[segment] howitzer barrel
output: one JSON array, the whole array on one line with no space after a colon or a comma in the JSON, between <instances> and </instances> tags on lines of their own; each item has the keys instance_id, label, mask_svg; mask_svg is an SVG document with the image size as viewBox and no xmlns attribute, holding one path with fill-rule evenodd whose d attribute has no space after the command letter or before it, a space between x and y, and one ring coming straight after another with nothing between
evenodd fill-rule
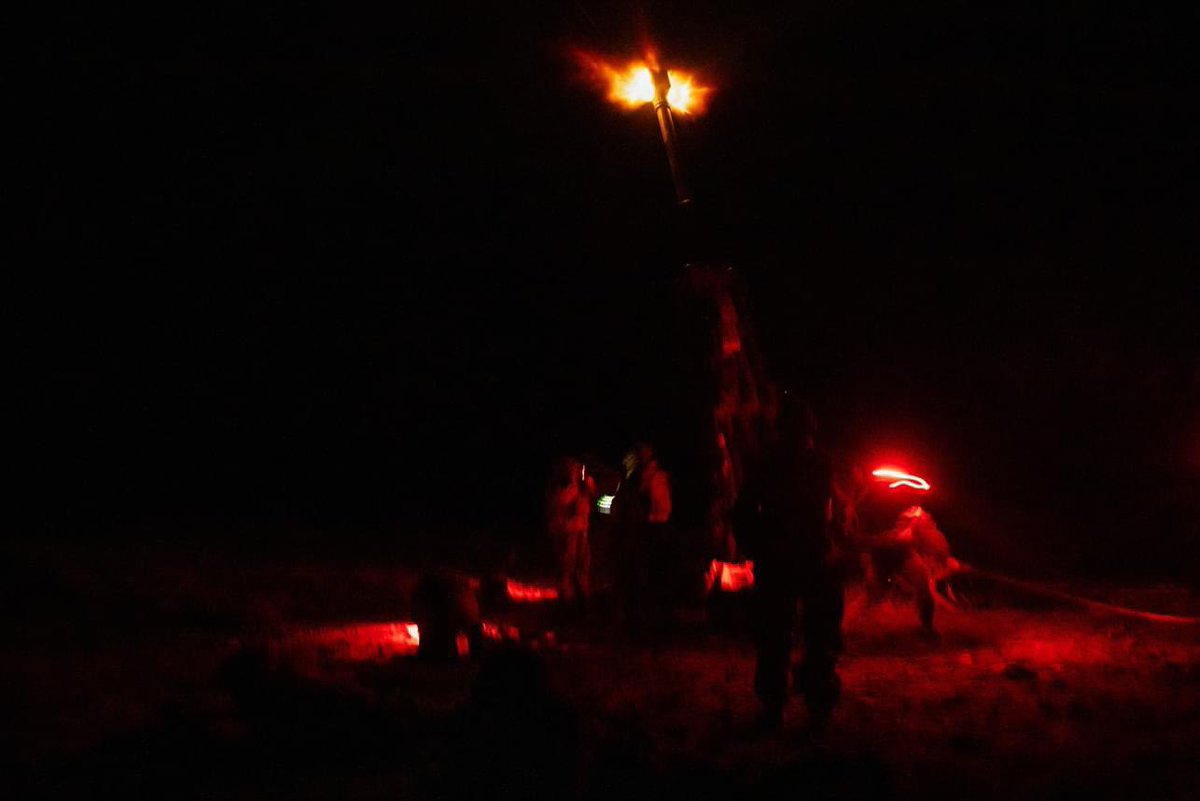
<instances>
[{"instance_id":1,"label":"howitzer barrel","mask_svg":"<svg viewBox=\"0 0 1200 801\"><path fill-rule=\"evenodd\" d=\"M677 198L680 205L690 204L692 199L684 175L672 109L667 99L670 83L666 69L660 69L652 72L654 87L654 105L666 151Z\"/></svg>"}]
</instances>

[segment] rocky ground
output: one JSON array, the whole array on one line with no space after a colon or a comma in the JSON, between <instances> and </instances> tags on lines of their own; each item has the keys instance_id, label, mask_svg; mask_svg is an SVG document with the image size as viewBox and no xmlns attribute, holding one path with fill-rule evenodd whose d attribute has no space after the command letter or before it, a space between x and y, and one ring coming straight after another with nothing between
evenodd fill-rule
<instances>
[{"instance_id":1,"label":"rocky ground","mask_svg":"<svg viewBox=\"0 0 1200 801\"><path fill-rule=\"evenodd\" d=\"M869 607L851 590L843 668L844 697L826 737L812 736L799 700L789 705L782 730L766 735L754 730L753 657L738 597L683 612L673 630L652 642L624 643L601 607L581 619L563 619L550 604L527 604L484 610L494 635L472 659L434 665L415 659L403 635L416 576L398 560L230 557L160 548L119 552L10 552L5 603L12 616L3 656L5 797L346 798L532 797L612 797L638 791L684 797L990 798L1191 799L1200 795L1200 626L1157 623L1017 594L979 582L963 584L964 608L940 612L941 640L918 638L913 611L899 600ZM1182 615L1197 614L1200 598L1174 587L1118 587L1075 584L1056 588L1122 605Z\"/></svg>"}]
</instances>

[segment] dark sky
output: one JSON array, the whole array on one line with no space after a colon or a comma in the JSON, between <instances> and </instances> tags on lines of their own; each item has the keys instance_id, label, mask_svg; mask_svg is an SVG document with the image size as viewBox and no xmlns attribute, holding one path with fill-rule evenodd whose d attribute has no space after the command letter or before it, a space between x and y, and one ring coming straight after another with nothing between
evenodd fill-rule
<instances>
[{"instance_id":1,"label":"dark sky","mask_svg":"<svg viewBox=\"0 0 1200 801\"><path fill-rule=\"evenodd\" d=\"M1093 3L780 4L693 2L442 4L235 4L61 19L37 32L32 198L37 259L31 300L18 308L19 347L37 373L25 410L40 443L28 474L54 491L53 529L114 531L143 520L419 521L520 524L535 520L545 461L559 451L594 448L611 459L635 435L673 442L671 361L673 280L688 257L730 264L742 274L772 374L813 399L830 439L903 454L942 486L944 511L979 555L1102 568L1174 569L1200 552L1200 326L1197 313L1195 47L1186 22ZM685 240L652 113L618 111L581 79L570 48L635 56L639 30L650 30L668 61L705 73L717 87L709 114L679 123L704 238Z\"/></svg>"}]
</instances>

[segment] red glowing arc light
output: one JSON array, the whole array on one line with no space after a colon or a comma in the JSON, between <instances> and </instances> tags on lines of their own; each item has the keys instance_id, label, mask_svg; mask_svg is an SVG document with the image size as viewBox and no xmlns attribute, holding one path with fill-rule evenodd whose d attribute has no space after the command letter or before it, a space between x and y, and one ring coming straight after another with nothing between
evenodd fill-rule
<instances>
[{"instance_id":1,"label":"red glowing arc light","mask_svg":"<svg viewBox=\"0 0 1200 801\"><path fill-rule=\"evenodd\" d=\"M872 475L883 481L891 481L888 485L889 489L893 489L903 486L922 491L930 490L930 484L923 478L895 468L880 468L872 471Z\"/></svg>"}]
</instances>

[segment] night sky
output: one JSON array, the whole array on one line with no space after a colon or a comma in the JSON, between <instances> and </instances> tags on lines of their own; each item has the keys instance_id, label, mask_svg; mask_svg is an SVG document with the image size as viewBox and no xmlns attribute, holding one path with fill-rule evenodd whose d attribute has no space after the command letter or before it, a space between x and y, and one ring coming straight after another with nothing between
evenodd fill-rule
<instances>
[{"instance_id":1,"label":"night sky","mask_svg":"<svg viewBox=\"0 0 1200 801\"><path fill-rule=\"evenodd\" d=\"M591 449L614 462L635 436L659 441L667 468L686 476L672 363L678 345L675 280L687 259L726 264L740 272L771 374L813 401L829 445L902 455L934 481L950 541L977 561L1051 571L1182 575L1200 560L1200 298L1197 280L1196 48L1184 22L1093 3L811 3L693 2L441 4L214 4L62 19L35 32L37 96L32 125L33 292L16 310L18 351L35 373L18 397L37 446L24 473L46 495L30 531L43 536L174 536L253 523L380 531L398 539L433 526L533 530L547 463L556 454ZM582 79L571 48L635 57L639 30L650 30L667 62L698 71L717 87L708 114L678 123L699 209L681 222L652 112L622 112Z\"/></svg>"}]
</instances>

